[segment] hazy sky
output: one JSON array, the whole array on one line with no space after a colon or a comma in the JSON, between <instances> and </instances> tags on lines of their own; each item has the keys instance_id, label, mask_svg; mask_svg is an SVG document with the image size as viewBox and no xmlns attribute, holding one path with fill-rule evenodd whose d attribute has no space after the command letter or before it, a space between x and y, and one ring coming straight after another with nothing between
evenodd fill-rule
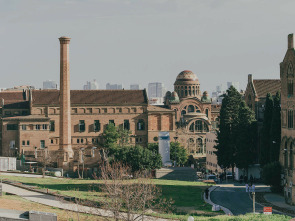
<instances>
[{"instance_id":1,"label":"hazy sky","mask_svg":"<svg viewBox=\"0 0 295 221\"><path fill-rule=\"evenodd\" d=\"M0 67L1 79L0 88L4 88L27 84L42 88L42 81L49 79L59 81L59 37L64 35L72 38L70 46L71 89L82 89L83 84L88 80L96 79L99 83L100 88L105 88L106 83L123 83L125 88L129 88L129 83L138 83L147 88L147 82L163 82L167 88L171 90L177 74L186 69L191 70L198 76L202 91L206 90L210 91L214 90L216 85L230 81L239 81L243 90L246 86L247 75L251 73L254 79L271 78L279 78L279 64L283 59L287 46L287 34L295 32L295 0L275 0L151 0L12 0L0 0Z\"/></svg>"}]
</instances>

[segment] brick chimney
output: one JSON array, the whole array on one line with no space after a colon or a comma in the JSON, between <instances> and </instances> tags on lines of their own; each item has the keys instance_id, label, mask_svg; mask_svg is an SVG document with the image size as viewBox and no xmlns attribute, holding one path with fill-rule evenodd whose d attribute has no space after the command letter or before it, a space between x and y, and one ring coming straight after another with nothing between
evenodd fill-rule
<instances>
[{"instance_id":1,"label":"brick chimney","mask_svg":"<svg viewBox=\"0 0 295 221\"><path fill-rule=\"evenodd\" d=\"M294 47L294 43L293 34L294 33L288 35L288 49L293 49Z\"/></svg>"},{"instance_id":2,"label":"brick chimney","mask_svg":"<svg viewBox=\"0 0 295 221\"><path fill-rule=\"evenodd\" d=\"M71 144L71 117L70 94L70 83L69 60L69 48L70 38L66 37L59 37L60 45L60 128L59 133L60 140L59 145L59 149L61 153L58 167L62 167L65 169L69 169L68 164L70 158L73 158L73 152Z\"/></svg>"}]
</instances>

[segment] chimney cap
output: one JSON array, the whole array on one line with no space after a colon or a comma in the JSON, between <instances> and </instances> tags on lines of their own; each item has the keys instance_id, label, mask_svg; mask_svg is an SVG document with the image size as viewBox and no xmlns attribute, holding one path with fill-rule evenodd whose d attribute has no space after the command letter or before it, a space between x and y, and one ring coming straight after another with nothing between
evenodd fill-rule
<instances>
[{"instance_id":1,"label":"chimney cap","mask_svg":"<svg viewBox=\"0 0 295 221\"><path fill-rule=\"evenodd\" d=\"M71 38L65 36L61 36L59 39L61 44L69 44L69 43L71 39Z\"/></svg>"}]
</instances>

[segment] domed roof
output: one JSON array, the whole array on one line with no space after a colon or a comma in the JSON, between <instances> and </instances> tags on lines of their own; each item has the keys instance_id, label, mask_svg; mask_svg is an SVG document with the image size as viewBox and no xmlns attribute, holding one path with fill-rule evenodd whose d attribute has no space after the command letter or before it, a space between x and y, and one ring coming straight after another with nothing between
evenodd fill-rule
<instances>
[{"instance_id":1,"label":"domed roof","mask_svg":"<svg viewBox=\"0 0 295 221\"><path fill-rule=\"evenodd\" d=\"M192 71L188 70L185 70L178 74L178 75L176 79L175 84L199 84L198 78L197 77Z\"/></svg>"},{"instance_id":2,"label":"domed roof","mask_svg":"<svg viewBox=\"0 0 295 221\"><path fill-rule=\"evenodd\" d=\"M171 104L172 103L179 103L180 99L179 101L179 97L177 93L178 92L173 91L169 100Z\"/></svg>"},{"instance_id":3,"label":"domed roof","mask_svg":"<svg viewBox=\"0 0 295 221\"><path fill-rule=\"evenodd\" d=\"M203 95L201 99L202 102L207 102L205 103L211 102L211 100L207 91L205 91L204 90Z\"/></svg>"}]
</instances>

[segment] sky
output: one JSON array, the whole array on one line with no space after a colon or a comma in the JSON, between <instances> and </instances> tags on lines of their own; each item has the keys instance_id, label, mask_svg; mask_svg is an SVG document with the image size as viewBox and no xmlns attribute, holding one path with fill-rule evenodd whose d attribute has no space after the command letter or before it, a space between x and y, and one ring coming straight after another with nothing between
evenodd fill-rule
<instances>
[{"instance_id":1,"label":"sky","mask_svg":"<svg viewBox=\"0 0 295 221\"><path fill-rule=\"evenodd\" d=\"M279 63L283 60L287 47L287 34L295 32L295 0L289 0L280 1L272 0L91 0L0 0L0 71L1 75L0 88L8 88L19 85L33 85L40 89L44 80L54 80L59 82L59 36L67 36L71 38L70 49L70 65L71 89L82 89L86 81L96 79L101 89L105 88L106 83L123 83L125 89L129 89L130 84L137 83L145 88L149 82L162 82L168 90L173 90L173 84L178 74L184 70L190 70L196 74L199 79L202 91L214 91L216 86L231 81L239 81L241 90L246 88L248 74L252 74L254 79L279 79Z\"/></svg>"}]
</instances>

